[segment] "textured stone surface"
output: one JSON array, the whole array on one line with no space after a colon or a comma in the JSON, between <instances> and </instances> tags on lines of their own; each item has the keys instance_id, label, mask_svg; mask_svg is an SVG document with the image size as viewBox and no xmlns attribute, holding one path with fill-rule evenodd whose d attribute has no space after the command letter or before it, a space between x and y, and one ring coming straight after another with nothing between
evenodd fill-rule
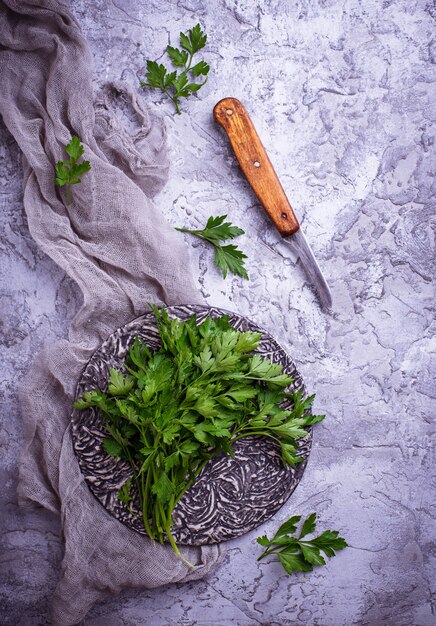
<instances>
[{"instance_id":1,"label":"textured stone surface","mask_svg":"<svg viewBox=\"0 0 436 626\"><path fill-rule=\"evenodd\" d=\"M288 349L317 399L315 408L328 416L314 431L314 447L302 483L276 518L261 529L269 532L292 513L318 512L322 528L339 528L351 546L326 566L308 574L289 577L276 565L258 564L257 531L230 543L228 554L220 569L207 580L140 593L132 591L92 610L85 626L256 625L352 625L427 626L435 623L434 470L435 343L432 277L434 273L432 174L434 167L434 90L431 98L436 50L433 38L436 8L425 0L329 0L271 1L223 0L216 2L153 0L77 0L70 6L82 25L94 54L95 84L120 77L137 85L146 58L157 58L170 40L175 45L178 33L201 21L210 37L205 56L214 71L199 97L183 107L190 113L173 117L170 104L151 91L145 98L166 117L172 150L171 180L157 201L173 225L197 227L211 214L226 214L246 231L239 244L247 252L250 281L234 278L222 280L213 266L210 248L186 236L187 251L207 302L243 313L272 333ZM15 494L17 467L22 431L17 402L17 386L37 350L46 342L66 335L68 324L82 298L76 286L32 243L22 205L20 154L4 126L0 124L0 183L1 225L0 322L3 366L0 378L2 425L0 436L2 484L1 539L2 624L18 626L48 625L50 598L57 579L62 549L57 520L43 511L18 511ZM286 250L243 179L222 132L212 123L212 105L227 95L241 98L246 104L332 288L335 310L329 317L321 313L302 272Z\"/></svg>"}]
</instances>

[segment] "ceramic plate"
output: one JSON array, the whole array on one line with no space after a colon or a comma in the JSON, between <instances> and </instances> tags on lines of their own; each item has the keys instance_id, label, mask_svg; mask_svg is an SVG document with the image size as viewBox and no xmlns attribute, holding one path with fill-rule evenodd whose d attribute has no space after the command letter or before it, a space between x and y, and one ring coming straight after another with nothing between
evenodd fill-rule
<instances>
[{"instance_id":1,"label":"ceramic plate","mask_svg":"<svg viewBox=\"0 0 436 626\"><path fill-rule=\"evenodd\" d=\"M173 512L172 533L179 544L197 545L221 542L241 535L255 528L273 516L287 500L302 477L310 450L312 437L310 428L309 435L300 442L299 454L304 460L295 469L282 467L279 447L271 439L255 436L239 440L234 444L235 458L223 455L211 459L201 472L195 483L184 495ZM98 409L91 408L83 411L74 411L72 418L73 445L82 472L92 492L110 514L135 531L146 534L137 502L129 507L117 498L117 493L130 475L130 468L127 462L107 455L101 442L107 436ZM91 357L77 386L76 399L86 391L96 388L106 391L110 368L122 368L127 352L138 335L153 349L159 347L159 337L153 313L146 313L113 333ZM260 331L263 335L256 352L283 366L283 370L294 379L293 388L305 391L303 381L292 360L273 338L245 317L216 308L186 305L167 307L168 313L181 320L187 319L195 312L199 324L209 315L214 318L227 314L232 327L241 331Z\"/></svg>"}]
</instances>

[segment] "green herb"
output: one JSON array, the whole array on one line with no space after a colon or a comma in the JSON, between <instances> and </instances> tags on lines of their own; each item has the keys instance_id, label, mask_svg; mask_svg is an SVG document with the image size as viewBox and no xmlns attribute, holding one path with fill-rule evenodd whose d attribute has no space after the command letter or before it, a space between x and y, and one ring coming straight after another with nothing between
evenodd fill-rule
<instances>
[{"instance_id":1,"label":"green herb","mask_svg":"<svg viewBox=\"0 0 436 626\"><path fill-rule=\"evenodd\" d=\"M59 186L67 185L67 204L70 204L71 198L71 186L81 182L81 176L86 172L90 171L91 167L90 162L86 160L78 164L78 161L85 151L77 136L73 136L65 149L70 158L69 160L59 161L56 164L56 171L55 184Z\"/></svg>"},{"instance_id":2,"label":"green herb","mask_svg":"<svg viewBox=\"0 0 436 626\"><path fill-rule=\"evenodd\" d=\"M310 540L303 540L307 535L315 532L316 526L316 513L312 513L303 523L298 537L294 535L297 529L297 524L301 521L301 516L294 516L280 526L273 538L269 540L266 535L256 539L259 544L267 548L257 560L273 555L277 557L288 575L295 571L312 571L313 566L325 565L326 561L321 553L328 557L335 557L335 551L341 550L348 545L344 539L340 537L338 531L327 530L317 537Z\"/></svg>"},{"instance_id":3,"label":"green herb","mask_svg":"<svg viewBox=\"0 0 436 626\"><path fill-rule=\"evenodd\" d=\"M203 33L199 23L186 34L180 32L180 42L181 50L168 45L166 50L174 66L182 69L180 73L176 71L169 71L163 64L159 64L155 61L147 60L146 82L141 82L139 86L161 89L175 105L177 114L181 113L179 102L180 98L188 98L192 93L197 92L207 81L207 77L202 83L191 82L190 73L195 78L207 75L210 69L209 65L203 61L199 61L193 67L192 64L194 55L205 46L208 37Z\"/></svg>"},{"instance_id":4,"label":"green herb","mask_svg":"<svg viewBox=\"0 0 436 626\"><path fill-rule=\"evenodd\" d=\"M119 490L117 495L119 499L123 502L127 504L131 502L133 498L131 494L131 478L129 478L123 485L120 490Z\"/></svg>"},{"instance_id":5,"label":"green herb","mask_svg":"<svg viewBox=\"0 0 436 626\"><path fill-rule=\"evenodd\" d=\"M130 348L123 372L111 369L107 393L96 389L84 393L74 404L76 410L94 406L100 409L108 435L102 443L108 455L120 457L130 464L132 476L132 486L126 483L117 494L124 502L130 502L134 483L145 529L150 538L163 542L165 534L176 552L181 556L171 532L172 513L177 503L211 457L224 452L233 455L232 444L243 437L258 435L272 438L280 448L283 465L293 466L302 460L298 455L298 440L307 435L306 427L324 418L307 414L314 396L304 399L301 392L285 391L293 380L282 371L282 367L254 353L262 336L256 332L239 332L231 327L227 316L214 319L208 317L199 325L195 316L183 322L170 318L166 310L153 307L162 346L153 352L137 337Z\"/></svg>"},{"instance_id":6,"label":"green herb","mask_svg":"<svg viewBox=\"0 0 436 626\"><path fill-rule=\"evenodd\" d=\"M229 222L224 222L228 215L214 217L209 217L205 228L201 230L193 230L178 228L176 230L183 232L189 233L211 243L215 248L215 265L221 269L224 279L227 275L227 271L248 279L248 275L245 269L244 264L247 256L234 245L231 244L223 246L219 243L242 235L245 231L233 225Z\"/></svg>"}]
</instances>

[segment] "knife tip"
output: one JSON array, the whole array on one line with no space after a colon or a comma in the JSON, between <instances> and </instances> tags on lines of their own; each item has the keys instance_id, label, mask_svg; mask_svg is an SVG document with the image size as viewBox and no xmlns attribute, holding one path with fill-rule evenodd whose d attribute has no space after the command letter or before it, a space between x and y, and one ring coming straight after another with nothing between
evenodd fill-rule
<instances>
[{"instance_id":1,"label":"knife tip","mask_svg":"<svg viewBox=\"0 0 436 626\"><path fill-rule=\"evenodd\" d=\"M333 301L331 293L329 289L327 288L321 292L317 292L318 300L320 304L322 310L327 313L332 313L333 307Z\"/></svg>"}]
</instances>

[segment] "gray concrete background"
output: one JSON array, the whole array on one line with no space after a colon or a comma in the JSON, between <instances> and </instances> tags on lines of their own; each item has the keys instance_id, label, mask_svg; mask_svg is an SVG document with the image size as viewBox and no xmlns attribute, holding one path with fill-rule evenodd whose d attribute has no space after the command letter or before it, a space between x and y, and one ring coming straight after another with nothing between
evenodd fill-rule
<instances>
[{"instance_id":1,"label":"gray concrete background","mask_svg":"<svg viewBox=\"0 0 436 626\"><path fill-rule=\"evenodd\" d=\"M174 117L171 105L153 91L144 96L166 119L172 152L171 181L156 200L172 225L198 227L211 215L226 214L247 232L237 242L248 255L249 282L235 277L222 280L213 266L211 249L187 236L187 249L199 286L207 302L246 314L273 334L290 351L316 400L316 410L328 416L315 430L313 451L301 485L276 517L261 530L270 532L291 514L319 513L319 527L339 529L351 546L315 572L289 577L275 564L258 564L257 530L231 543L222 567L206 580L147 592L129 592L93 609L85 621L85 626L254 625L355 625L424 626L436 624L434 518L434 387L435 358L432 219L432 170L434 166L434 88L431 96L436 50L433 38L436 9L424 0L235 1L77 0L70 4L94 53L95 88L106 80L123 78L136 86L147 58L158 58L170 40L176 46L179 32L201 21L210 39L204 56L213 68L209 82L191 102L182 104L187 113ZM3 504L1 508L2 624L21 626L48 625L50 600L58 575L62 549L57 520L43 511L23 512L17 509L15 491L22 428L17 404L17 386L36 352L47 342L63 336L82 298L76 286L36 246L29 235L22 203L20 154L15 142L0 123L0 218L1 224L0 325L3 363L0 376L2 423L0 437ZM334 311L330 316L322 314L299 266L290 258L241 175L224 135L210 117L215 103L224 96L236 96L245 102L333 291Z\"/></svg>"}]
</instances>

